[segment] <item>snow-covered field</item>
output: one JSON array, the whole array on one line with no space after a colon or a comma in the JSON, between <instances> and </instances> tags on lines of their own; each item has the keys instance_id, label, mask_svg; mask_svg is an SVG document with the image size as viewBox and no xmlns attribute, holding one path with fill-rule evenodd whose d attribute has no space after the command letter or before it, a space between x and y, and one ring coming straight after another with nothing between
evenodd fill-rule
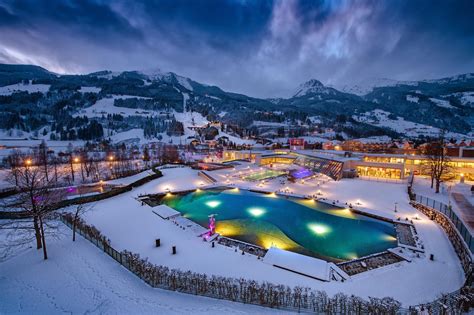
<instances>
[{"instance_id":1,"label":"snow-covered field","mask_svg":"<svg viewBox=\"0 0 474 315\"><path fill-rule=\"evenodd\" d=\"M97 87L89 86L83 86L85 87L81 87L79 90L80 93L99 93L102 89Z\"/></svg>"},{"instance_id":2,"label":"snow-covered field","mask_svg":"<svg viewBox=\"0 0 474 315\"><path fill-rule=\"evenodd\" d=\"M439 135L441 129L434 127L409 121L401 117L397 117L397 119L390 119L388 116L391 114L389 112L379 109L375 109L375 110L364 113L360 115L354 115L353 118L357 121L367 123L375 126L386 127L403 134L409 137L416 137L420 135L435 137ZM449 132L445 135L449 138L461 139L466 138L466 135L461 134L457 133Z\"/></svg>"},{"instance_id":3,"label":"snow-covered field","mask_svg":"<svg viewBox=\"0 0 474 315\"><path fill-rule=\"evenodd\" d=\"M157 113L153 111L149 111L141 109L136 109L124 107L120 107L114 106L115 99L127 99L131 98L144 99L148 99L145 97L136 96L128 95L112 95L112 96L98 100L95 104L90 107L85 108L81 110L81 111L72 116L102 117L103 115L107 116L107 114L120 114L126 116L151 116Z\"/></svg>"},{"instance_id":4,"label":"snow-covered field","mask_svg":"<svg viewBox=\"0 0 474 315\"><path fill-rule=\"evenodd\" d=\"M74 244L71 240L71 231L64 225L61 229L62 233L59 240L52 240L48 243L49 257L48 261L43 261L41 256L35 249L30 249L5 262L0 262L0 314L151 314L264 314L285 313L271 309L196 296L152 288L117 263L86 240L79 236Z\"/></svg>"},{"instance_id":5,"label":"snow-covered field","mask_svg":"<svg viewBox=\"0 0 474 315\"><path fill-rule=\"evenodd\" d=\"M14 93L24 91L24 92L33 93L37 92L44 93L48 92L50 87L50 85L42 84L31 84L31 81L30 84L25 84L21 83L5 86L0 87L0 95L10 95Z\"/></svg>"}]
</instances>

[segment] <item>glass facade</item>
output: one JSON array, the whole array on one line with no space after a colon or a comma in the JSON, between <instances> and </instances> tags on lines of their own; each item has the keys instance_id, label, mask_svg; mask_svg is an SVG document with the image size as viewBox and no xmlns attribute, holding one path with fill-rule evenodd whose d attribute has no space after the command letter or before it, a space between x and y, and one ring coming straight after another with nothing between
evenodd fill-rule
<instances>
[{"instance_id":1,"label":"glass facade","mask_svg":"<svg viewBox=\"0 0 474 315\"><path fill-rule=\"evenodd\" d=\"M373 156L365 156L364 158L364 162L386 163L395 164L399 164L404 163L404 158L391 157Z\"/></svg>"},{"instance_id":2,"label":"glass facade","mask_svg":"<svg viewBox=\"0 0 474 315\"><path fill-rule=\"evenodd\" d=\"M357 172L359 176L375 177L382 178L400 179L401 177L401 171L400 169L388 168L376 167L372 167L358 166L357 168Z\"/></svg>"}]
</instances>

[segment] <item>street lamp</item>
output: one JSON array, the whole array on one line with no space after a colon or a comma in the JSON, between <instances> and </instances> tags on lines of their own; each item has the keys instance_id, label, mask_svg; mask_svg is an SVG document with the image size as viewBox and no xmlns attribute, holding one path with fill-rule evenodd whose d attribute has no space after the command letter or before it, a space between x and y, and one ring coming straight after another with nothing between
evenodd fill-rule
<instances>
[{"instance_id":1,"label":"street lamp","mask_svg":"<svg viewBox=\"0 0 474 315\"><path fill-rule=\"evenodd\" d=\"M74 160L75 163L78 163L80 161L78 157L75 157Z\"/></svg>"}]
</instances>

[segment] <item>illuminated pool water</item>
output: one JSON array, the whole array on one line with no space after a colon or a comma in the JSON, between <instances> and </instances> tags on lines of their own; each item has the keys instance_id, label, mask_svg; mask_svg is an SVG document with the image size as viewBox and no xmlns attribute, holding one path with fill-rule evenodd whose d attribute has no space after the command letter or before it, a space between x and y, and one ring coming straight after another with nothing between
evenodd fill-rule
<instances>
[{"instance_id":1,"label":"illuminated pool water","mask_svg":"<svg viewBox=\"0 0 474 315\"><path fill-rule=\"evenodd\" d=\"M226 190L209 190L193 192L183 195L175 195L164 197L163 203L179 211L186 217L207 228L209 214L216 214L216 231L222 235L268 248L273 245L279 248L289 250L311 256L333 261L348 260L383 251L397 245L396 234L393 224L353 213L349 210L336 207L324 203L294 198L288 198L234 189Z\"/></svg>"},{"instance_id":2,"label":"illuminated pool water","mask_svg":"<svg viewBox=\"0 0 474 315\"><path fill-rule=\"evenodd\" d=\"M263 171L255 172L255 173L248 175L244 176L244 178L242 179L249 181L256 181L263 180L268 178L272 178L280 176L285 174L287 173L283 171L273 170L265 170Z\"/></svg>"}]
</instances>

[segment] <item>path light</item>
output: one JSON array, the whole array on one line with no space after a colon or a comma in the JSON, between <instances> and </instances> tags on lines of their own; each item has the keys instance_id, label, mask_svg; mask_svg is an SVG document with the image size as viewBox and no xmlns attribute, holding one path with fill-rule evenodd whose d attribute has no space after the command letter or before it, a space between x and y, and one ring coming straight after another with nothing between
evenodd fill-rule
<instances>
[{"instance_id":1,"label":"path light","mask_svg":"<svg viewBox=\"0 0 474 315\"><path fill-rule=\"evenodd\" d=\"M75 157L74 160L75 163L78 163L79 162L79 158Z\"/></svg>"},{"instance_id":2,"label":"path light","mask_svg":"<svg viewBox=\"0 0 474 315\"><path fill-rule=\"evenodd\" d=\"M26 165L31 165L32 162L31 159L28 159L25 161Z\"/></svg>"},{"instance_id":3,"label":"path light","mask_svg":"<svg viewBox=\"0 0 474 315\"><path fill-rule=\"evenodd\" d=\"M114 156L109 156L109 160L112 161L114 160Z\"/></svg>"},{"instance_id":4,"label":"path light","mask_svg":"<svg viewBox=\"0 0 474 315\"><path fill-rule=\"evenodd\" d=\"M357 199L356 204L358 205L362 205L361 201L359 200L361 199Z\"/></svg>"},{"instance_id":5,"label":"path light","mask_svg":"<svg viewBox=\"0 0 474 315\"><path fill-rule=\"evenodd\" d=\"M322 195L322 194L321 190L318 190L317 193L317 195Z\"/></svg>"},{"instance_id":6,"label":"path light","mask_svg":"<svg viewBox=\"0 0 474 315\"><path fill-rule=\"evenodd\" d=\"M419 216L417 212L415 215L415 219L418 220L419 220Z\"/></svg>"}]
</instances>

